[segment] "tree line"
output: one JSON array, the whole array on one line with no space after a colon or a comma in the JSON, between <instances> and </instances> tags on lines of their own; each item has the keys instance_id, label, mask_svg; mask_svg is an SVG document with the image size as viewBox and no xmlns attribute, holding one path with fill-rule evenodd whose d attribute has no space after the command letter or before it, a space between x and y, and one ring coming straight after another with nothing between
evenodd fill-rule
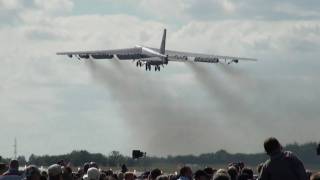
<instances>
[{"instance_id":1,"label":"tree line","mask_svg":"<svg viewBox=\"0 0 320 180\"><path fill-rule=\"evenodd\" d=\"M142 158L138 160L133 160L131 157L123 155L117 151L113 151L107 155L99 153L91 153L85 150L73 151L70 153L62 155L42 155L40 156L32 154L27 161L24 156L19 156L18 159L20 161L21 165L26 164L34 164L40 166L47 166L58 162L59 161L63 160L70 163L74 166L82 166L85 162L89 162L93 161L103 166L115 167L125 163L128 166L151 166L155 164L165 164L169 165L184 164L195 164L205 166L205 165L224 164L232 162L243 162L246 164L254 166L264 161L268 158L265 153L259 153L249 154L239 153L233 154L228 152L224 150L220 150L216 152L212 153L206 153L198 155L180 155L163 157L149 156ZM305 164L319 164L320 161L316 154L317 144L312 142L300 145L296 143L285 146L284 149L294 152ZM9 161L9 159L1 159L0 157L0 161L5 162Z\"/></svg>"}]
</instances>

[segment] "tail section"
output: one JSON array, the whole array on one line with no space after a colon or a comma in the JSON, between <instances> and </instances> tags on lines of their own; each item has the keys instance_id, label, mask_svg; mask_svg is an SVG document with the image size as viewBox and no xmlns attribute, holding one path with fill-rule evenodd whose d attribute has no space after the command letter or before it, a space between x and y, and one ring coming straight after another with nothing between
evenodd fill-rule
<instances>
[{"instance_id":1,"label":"tail section","mask_svg":"<svg viewBox=\"0 0 320 180\"><path fill-rule=\"evenodd\" d=\"M161 54L165 54L166 39L166 29L164 29L162 40L161 44L160 51Z\"/></svg>"}]
</instances>

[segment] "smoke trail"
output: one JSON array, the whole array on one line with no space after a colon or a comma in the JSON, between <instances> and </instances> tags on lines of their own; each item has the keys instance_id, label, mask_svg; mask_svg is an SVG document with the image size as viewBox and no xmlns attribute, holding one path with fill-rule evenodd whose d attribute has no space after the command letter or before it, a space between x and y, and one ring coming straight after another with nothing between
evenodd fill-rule
<instances>
[{"instance_id":1,"label":"smoke trail","mask_svg":"<svg viewBox=\"0 0 320 180\"><path fill-rule=\"evenodd\" d=\"M214 107L221 115L225 121L224 127L233 134L237 134L237 139L246 139L251 136L251 131L248 131L249 129L256 130L260 129L262 131L256 136L263 136L265 131L255 122L263 117L267 119L270 116L267 114L262 112L260 107L256 107L257 103L250 102L253 98L256 102L255 96L252 92L256 92L256 89L252 89L249 92L248 88L250 89L247 85L252 85L253 81L246 79L245 73L235 69L228 69L228 67L223 67L222 73L218 71L220 67L216 68L212 67L208 68L208 66L202 66L201 64L193 63L189 63L188 65L193 72L198 82L199 81L200 85L204 87L210 97L211 101L216 102ZM252 98L248 93L253 94Z\"/></svg>"},{"instance_id":2,"label":"smoke trail","mask_svg":"<svg viewBox=\"0 0 320 180\"><path fill-rule=\"evenodd\" d=\"M313 121L317 116L314 110L317 106L299 104L296 92L288 93L288 89L285 84L282 88L277 88L282 81L266 80L260 77L253 77L246 71L229 66L225 67L216 66L205 67L200 64L188 64L198 82L208 94L208 101L194 103L195 97L190 97L180 92L181 87L173 87L165 82L162 73L156 73L140 71L123 64L116 61L106 67L103 63L90 62L88 66L93 77L99 84L105 86L107 90L120 105L121 114L126 124L124 130L129 131L132 136L126 143L151 153L160 155L171 154L183 154L215 151L222 148L229 150L238 149L251 152L257 150L247 149L257 146L257 142L261 142L268 136L288 137L287 133L294 137L299 129L294 130L276 130L282 127L295 129L295 123L303 127L308 127L303 123L299 123L299 119L310 117Z\"/></svg>"},{"instance_id":3,"label":"smoke trail","mask_svg":"<svg viewBox=\"0 0 320 180\"><path fill-rule=\"evenodd\" d=\"M212 136L226 135L227 132L222 131L221 124L215 120L216 116L211 109L212 114L204 113L211 110L197 105L188 103L186 97L178 97L174 96L165 83L160 80L157 75L153 78L149 77L150 73L142 73L120 63L116 65L113 62L113 67L104 66L91 60L88 65L93 78L108 89L116 101L121 104L121 110L124 119L127 124L126 130L128 128L133 135L132 142L136 143L139 147L143 148L147 151L158 154L194 153L207 152L215 150L225 146L221 141L214 144L208 143L212 140Z\"/></svg>"}]
</instances>

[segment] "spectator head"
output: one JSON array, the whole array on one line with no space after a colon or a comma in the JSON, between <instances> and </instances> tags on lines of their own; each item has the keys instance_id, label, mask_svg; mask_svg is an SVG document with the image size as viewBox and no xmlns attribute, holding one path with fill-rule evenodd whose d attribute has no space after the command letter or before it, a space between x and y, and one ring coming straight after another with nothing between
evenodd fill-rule
<instances>
[{"instance_id":1,"label":"spectator head","mask_svg":"<svg viewBox=\"0 0 320 180\"><path fill-rule=\"evenodd\" d=\"M186 166L185 166L181 168L180 171L180 176L184 176L189 178L191 180L192 178L192 171L190 167Z\"/></svg>"},{"instance_id":2,"label":"spectator head","mask_svg":"<svg viewBox=\"0 0 320 180\"><path fill-rule=\"evenodd\" d=\"M135 175L131 172L126 172L124 175L124 180L135 180Z\"/></svg>"},{"instance_id":3,"label":"spectator head","mask_svg":"<svg viewBox=\"0 0 320 180\"><path fill-rule=\"evenodd\" d=\"M100 175L99 180L108 180L107 175L106 176L105 172L101 172Z\"/></svg>"},{"instance_id":4,"label":"spectator head","mask_svg":"<svg viewBox=\"0 0 320 180\"><path fill-rule=\"evenodd\" d=\"M161 175L157 177L156 180L169 180L169 177L166 175Z\"/></svg>"},{"instance_id":5,"label":"spectator head","mask_svg":"<svg viewBox=\"0 0 320 180\"><path fill-rule=\"evenodd\" d=\"M45 177L46 180L48 177L48 173L45 171L41 171L41 177Z\"/></svg>"},{"instance_id":6,"label":"spectator head","mask_svg":"<svg viewBox=\"0 0 320 180\"><path fill-rule=\"evenodd\" d=\"M25 172L26 180L40 180L41 174L40 175L40 171L37 167L33 165L29 165L26 169Z\"/></svg>"},{"instance_id":7,"label":"spectator head","mask_svg":"<svg viewBox=\"0 0 320 180\"><path fill-rule=\"evenodd\" d=\"M238 169L236 167L232 166L230 166L227 171L231 179L232 180L236 180L238 175Z\"/></svg>"},{"instance_id":8,"label":"spectator head","mask_svg":"<svg viewBox=\"0 0 320 180\"><path fill-rule=\"evenodd\" d=\"M157 169L153 169L150 173L149 176L149 180L156 180L156 178L162 174L161 170L156 168Z\"/></svg>"},{"instance_id":9,"label":"spectator head","mask_svg":"<svg viewBox=\"0 0 320 180\"><path fill-rule=\"evenodd\" d=\"M207 173L210 177L211 180L213 176L217 170L212 168L213 167L206 167L203 171Z\"/></svg>"},{"instance_id":10,"label":"spectator head","mask_svg":"<svg viewBox=\"0 0 320 180\"><path fill-rule=\"evenodd\" d=\"M199 170L195 172L194 177L195 180L210 180L210 176L204 171L203 170Z\"/></svg>"},{"instance_id":11,"label":"spectator head","mask_svg":"<svg viewBox=\"0 0 320 180\"><path fill-rule=\"evenodd\" d=\"M110 169L106 171L105 172L106 176L112 176L114 174L112 170Z\"/></svg>"},{"instance_id":12,"label":"spectator head","mask_svg":"<svg viewBox=\"0 0 320 180\"><path fill-rule=\"evenodd\" d=\"M216 173L219 173L228 174L226 170L224 169L219 169L219 171L218 169Z\"/></svg>"},{"instance_id":13,"label":"spectator head","mask_svg":"<svg viewBox=\"0 0 320 180\"><path fill-rule=\"evenodd\" d=\"M247 174L249 178L249 179L253 179L253 174L254 176L253 170L247 167L246 167L242 169L241 174Z\"/></svg>"},{"instance_id":14,"label":"spectator head","mask_svg":"<svg viewBox=\"0 0 320 180\"><path fill-rule=\"evenodd\" d=\"M320 180L320 172L313 174L310 179L311 180Z\"/></svg>"},{"instance_id":15,"label":"spectator head","mask_svg":"<svg viewBox=\"0 0 320 180\"><path fill-rule=\"evenodd\" d=\"M252 179L248 176L250 175L245 174L241 174L239 175L237 180L250 180Z\"/></svg>"},{"instance_id":16,"label":"spectator head","mask_svg":"<svg viewBox=\"0 0 320 180\"><path fill-rule=\"evenodd\" d=\"M10 169L18 170L19 168L19 162L16 160L11 160L9 166Z\"/></svg>"},{"instance_id":17,"label":"spectator head","mask_svg":"<svg viewBox=\"0 0 320 180\"><path fill-rule=\"evenodd\" d=\"M179 178L178 175L174 174L170 174L169 176L169 180L177 180Z\"/></svg>"},{"instance_id":18,"label":"spectator head","mask_svg":"<svg viewBox=\"0 0 320 180\"><path fill-rule=\"evenodd\" d=\"M117 177L119 176L115 173L111 176L109 176L109 179L114 180L118 180L119 179L120 180L120 178ZM121 180L122 180L123 179L121 179Z\"/></svg>"},{"instance_id":19,"label":"spectator head","mask_svg":"<svg viewBox=\"0 0 320 180\"><path fill-rule=\"evenodd\" d=\"M96 162L91 162L90 161L89 168L92 168L93 167L98 169L99 168Z\"/></svg>"},{"instance_id":20,"label":"spectator head","mask_svg":"<svg viewBox=\"0 0 320 180\"><path fill-rule=\"evenodd\" d=\"M272 154L280 152L282 150L282 146L281 145L277 139L273 137L271 137L267 139L264 142L264 148L266 152L268 155L272 155Z\"/></svg>"},{"instance_id":21,"label":"spectator head","mask_svg":"<svg viewBox=\"0 0 320 180\"><path fill-rule=\"evenodd\" d=\"M124 178L124 173L120 172L118 175L118 179L120 180L123 180Z\"/></svg>"},{"instance_id":22,"label":"spectator head","mask_svg":"<svg viewBox=\"0 0 320 180\"><path fill-rule=\"evenodd\" d=\"M217 172L213 177L213 180L231 180L229 175L225 173L221 173Z\"/></svg>"},{"instance_id":23,"label":"spectator head","mask_svg":"<svg viewBox=\"0 0 320 180\"><path fill-rule=\"evenodd\" d=\"M60 165L56 164L49 166L48 171L49 180L62 180L62 169Z\"/></svg>"},{"instance_id":24,"label":"spectator head","mask_svg":"<svg viewBox=\"0 0 320 180\"><path fill-rule=\"evenodd\" d=\"M311 170L306 170L307 178L310 179L312 175L313 174Z\"/></svg>"},{"instance_id":25,"label":"spectator head","mask_svg":"<svg viewBox=\"0 0 320 180\"><path fill-rule=\"evenodd\" d=\"M83 170L86 175L88 169L90 168L90 164L89 163L85 163L83 166Z\"/></svg>"},{"instance_id":26,"label":"spectator head","mask_svg":"<svg viewBox=\"0 0 320 180\"><path fill-rule=\"evenodd\" d=\"M100 173L98 169L94 167L90 167L92 168L89 168L87 172L88 180L99 180L100 176Z\"/></svg>"},{"instance_id":27,"label":"spectator head","mask_svg":"<svg viewBox=\"0 0 320 180\"><path fill-rule=\"evenodd\" d=\"M59 165L63 167L66 166L66 162L64 160L60 160L56 163Z\"/></svg>"},{"instance_id":28,"label":"spectator head","mask_svg":"<svg viewBox=\"0 0 320 180\"><path fill-rule=\"evenodd\" d=\"M64 180L72 180L73 178L72 170L71 167L67 166L63 166L65 167L62 167L63 171L62 175L63 179Z\"/></svg>"},{"instance_id":29,"label":"spectator head","mask_svg":"<svg viewBox=\"0 0 320 180\"><path fill-rule=\"evenodd\" d=\"M126 173L128 170L127 166L124 164L121 166L121 171L122 173Z\"/></svg>"}]
</instances>

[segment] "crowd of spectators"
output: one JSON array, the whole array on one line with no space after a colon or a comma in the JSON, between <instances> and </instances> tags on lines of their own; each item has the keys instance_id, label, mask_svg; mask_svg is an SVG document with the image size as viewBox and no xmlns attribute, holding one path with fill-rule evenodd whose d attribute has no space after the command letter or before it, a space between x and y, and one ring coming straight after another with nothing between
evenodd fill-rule
<instances>
[{"instance_id":1,"label":"crowd of spectators","mask_svg":"<svg viewBox=\"0 0 320 180\"><path fill-rule=\"evenodd\" d=\"M63 161L58 162L48 167L47 170L40 170L37 166L31 165L27 166L23 171L19 171L19 164L17 160L11 160L8 167L4 164L0 164L0 180L71 180L139 180L137 179L146 180L320 180L320 173L313 173L305 169L303 164L293 153L283 150L281 145L276 138L267 138L264 143L264 148L267 154L270 158L265 162L258 165L254 171L252 168L246 167L244 163L231 163L224 169L215 169L211 167L208 167L194 171L188 166L183 166L178 173L172 174L164 173L159 169L155 169L141 173L132 172L124 165L122 166L121 171L117 172L110 170L102 170L95 162L85 163L82 168L75 170L73 169Z\"/></svg>"}]
</instances>

